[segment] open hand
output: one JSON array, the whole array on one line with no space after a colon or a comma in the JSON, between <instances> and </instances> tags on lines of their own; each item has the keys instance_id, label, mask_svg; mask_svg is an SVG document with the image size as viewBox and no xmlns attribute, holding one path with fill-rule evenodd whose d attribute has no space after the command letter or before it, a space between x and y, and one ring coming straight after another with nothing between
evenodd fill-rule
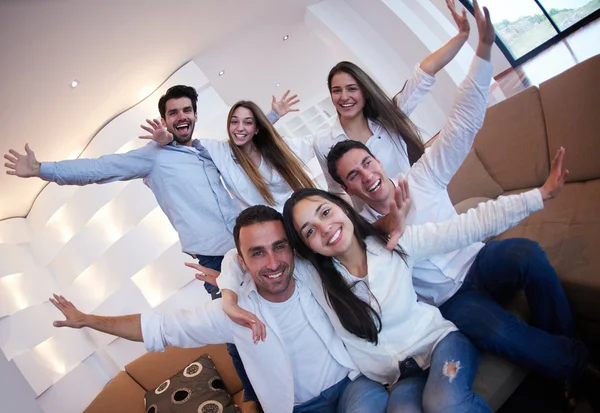
<instances>
[{"instance_id":1,"label":"open hand","mask_svg":"<svg viewBox=\"0 0 600 413\"><path fill-rule=\"evenodd\" d=\"M569 173L569 170L563 170L563 163L565 152L565 148L561 147L557 152L551 164L551 169L548 178L540 190L543 199L546 200L555 197L561 190Z\"/></svg>"},{"instance_id":2,"label":"open hand","mask_svg":"<svg viewBox=\"0 0 600 413\"><path fill-rule=\"evenodd\" d=\"M466 10L463 7L460 15L457 11L455 4L455 0L446 0L446 4L451 13L452 16L458 28L460 34L468 37L470 30L470 25L467 16Z\"/></svg>"},{"instance_id":3,"label":"open hand","mask_svg":"<svg viewBox=\"0 0 600 413\"><path fill-rule=\"evenodd\" d=\"M479 42L483 44L491 46L495 39L495 32L493 24L492 24L489 11L487 7L483 7L483 13L480 8L477 0L473 0L474 16L477 24L479 36Z\"/></svg>"},{"instance_id":4,"label":"open hand","mask_svg":"<svg viewBox=\"0 0 600 413\"><path fill-rule=\"evenodd\" d=\"M52 304L59 310L60 310L66 319L61 321L54 321L53 325L56 327L69 327L79 329L85 326L86 314L78 310L71 302L67 300L61 295L53 294L53 299L51 296L49 299Z\"/></svg>"},{"instance_id":5,"label":"open hand","mask_svg":"<svg viewBox=\"0 0 600 413\"><path fill-rule=\"evenodd\" d=\"M406 180L400 179L398 181L398 185L395 189L395 193L390 203L390 213L388 214L390 217L390 238L386 246L387 250L392 250L396 248L400 239L404 232L406 225L406 218L412 205L409 192L408 183Z\"/></svg>"},{"instance_id":6,"label":"open hand","mask_svg":"<svg viewBox=\"0 0 600 413\"><path fill-rule=\"evenodd\" d=\"M220 272L203 266L195 263L185 263L185 266L195 269L200 272L195 274L195 278L201 281L206 282L214 286L219 287L216 280L220 273Z\"/></svg>"},{"instance_id":7,"label":"open hand","mask_svg":"<svg viewBox=\"0 0 600 413\"><path fill-rule=\"evenodd\" d=\"M289 88L278 102L275 96L272 96L272 110L276 112L280 118L290 112L295 112L300 110L298 108L291 108L300 102L297 94L291 95L293 96L287 97L290 91Z\"/></svg>"},{"instance_id":8,"label":"open hand","mask_svg":"<svg viewBox=\"0 0 600 413\"><path fill-rule=\"evenodd\" d=\"M173 135L164 127L160 121L156 119L151 120L146 118L146 122L151 126L140 125L141 128L150 133L150 135L143 135L138 137L141 139L145 139L152 140L161 145L166 145L170 143L173 139Z\"/></svg>"},{"instance_id":9,"label":"open hand","mask_svg":"<svg viewBox=\"0 0 600 413\"><path fill-rule=\"evenodd\" d=\"M254 345L260 340L264 341L266 337L266 327L262 321L254 314L241 308L236 304L231 304L224 300L223 303L223 310L228 317L234 322L244 327L246 327L252 330Z\"/></svg>"},{"instance_id":10,"label":"open hand","mask_svg":"<svg viewBox=\"0 0 600 413\"><path fill-rule=\"evenodd\" d=\"M5 154L4 158L10 162L4 164L7 169L6 172L9 175L14 175L25 178L39 176L40 172L40 162L38 162L33 151L29 147L27 143L25 146L25 154L21 154L12 149L8 150L10 154Z\"/></svg>"}]
</instances>

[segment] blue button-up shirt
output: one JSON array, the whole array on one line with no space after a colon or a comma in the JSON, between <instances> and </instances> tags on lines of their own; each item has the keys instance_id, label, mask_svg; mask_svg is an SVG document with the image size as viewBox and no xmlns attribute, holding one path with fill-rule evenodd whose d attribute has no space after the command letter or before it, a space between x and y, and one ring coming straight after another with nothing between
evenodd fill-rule
<instances>
[{"instance_id":1,"label":"blue button-up shirt","mask_svg":"<svg viewBox=\"0 0 600 413\"><path fill-rule=\"evenodd\" d=\"M153 192L159 205L177 232L184 252L191 254L212 255L223 255L234 246L232 233L236 218L240 211L239 203L230 197L220 181L220 175L207 150L195 139L192 147L178 145L174 142L164 147L152 142L141 148L122 154L110 154L94 159L79 159L56 162L42 162L39 176L45 180L55 182L60 185L85 185L93 183L101 184L138 178L143 178L145 183Z\"/></svg>"}]
</instances>

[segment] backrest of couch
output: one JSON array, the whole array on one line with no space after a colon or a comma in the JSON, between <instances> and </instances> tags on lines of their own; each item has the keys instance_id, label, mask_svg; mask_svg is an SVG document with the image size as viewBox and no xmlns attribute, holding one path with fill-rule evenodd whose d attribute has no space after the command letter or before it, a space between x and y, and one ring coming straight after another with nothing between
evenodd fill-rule
<instances>
[{"instance_id":1,"label":"backrest of couch","mask_svg":"<svg viewBox=\"0 0 600 413\"><path fill-rule=\"evenodd\" d=\"M142 387L146 390L150 390L154 389L167 379L171 377L194 361L203 354L209 354L224 383L229 394L233 395L242 389L240 380L234 368L230 357L224 344L218 345L208 345L200 348L188 349L173 347L167 347L165 352L149 352L125 366L125 371Z\"/></svg>"},{"instance_id":2,"label":"backrest of couch","mask_svg":"<svg viewBox=\"0 0 600 413\"><path fill-rule=\"evenodd\" d=\"M550 155L554 155L560 146L566 147L565 166L571 172L567 180L571 182L583 181L600 178L600 56L595 56L579 64L557 76L541 84L539 89L545 117Z\"/></svg>"},{"instance_id":3,"label":"backrest of couch","mask_svg":"<svg viewBox=\"0 0 600 413\"><path fill-rule=\"evenodd\" d=\"M121 371L112 379L85 410L83 413L145 413L144 403L143 401L146 391L141 387L125 372Z\"/></svg>"}]
</instances>

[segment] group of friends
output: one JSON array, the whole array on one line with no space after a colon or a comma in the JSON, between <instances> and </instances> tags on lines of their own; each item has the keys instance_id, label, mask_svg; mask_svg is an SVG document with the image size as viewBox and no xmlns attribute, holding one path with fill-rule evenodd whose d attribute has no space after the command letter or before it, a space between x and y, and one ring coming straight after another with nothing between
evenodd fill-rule
<instances>
[{"instance_id":1,"label":"group of friends","mask_svg":"<svg viewBox=\"0 0 600 413\"><path fill-rule=\"evenodd\" d=\"M5 156L8 175L36 177L63 185L99 184L142 178L177 232L183 251L199 261L192 266L213 298L194 310L107 317L83 313L64 297L56 294L50 300L66 318L54 323L55 327L85 327L144 343L148 351L161 351L167 346L194 347L225 342L244 387L245 398L266 412L491 412L485 400L472 391L480 350L490 351L534 372L568 385L590 373L588 348L575 337L570 307L556 274L538 243L526 239L480 242L515 225L560 192L568 171L562 170L563 148L556 153L547 181L539 188L487 202L458 216L446 188L467 155L484 119L492 74L491 50L495 36L488 10L472 3L480 41L467 75L459 87L446 122L432 145L425 150L418 129L408 117L433 86L436 73L454 58L471 32L465 11L457 12L453 0L446 0L460 33L419 64L400 92L390 99L371 77L352 62L341 62L331 69L327 84L339 118L332 127L312 137L285 138L272 125L293 109L298 97L286 92L280 101L273 98L271 112L265 115L251 100L234 103L227 118L229 140L192 139L197 113L197 92L190 86L172 86L158 101L161 120L147 120L142 138L151 140L146 146L126 153L57 162L38 162L33 151L26 145L24 154L11 150ZM524 290L533 317L530 324L521 321L499 304L518 290ZM316 154L326 178L328 191L317 188L306 165Z\"/></svg>"}]
</instances>

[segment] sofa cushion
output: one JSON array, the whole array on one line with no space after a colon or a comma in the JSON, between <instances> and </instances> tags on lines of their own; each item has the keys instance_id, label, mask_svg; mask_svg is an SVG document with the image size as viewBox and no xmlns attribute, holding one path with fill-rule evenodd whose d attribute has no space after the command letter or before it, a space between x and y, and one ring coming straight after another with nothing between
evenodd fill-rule
<instances>
[{"instance_id":1,"label":"sofa cushion","mask_svg":"<svg viewBox=\"0 0 600 413\"><path fill-rule=\"evenodd\" d=\"M474 142L474 147L481 162L490 175L505 191L542 185L546 180L549 170L549 164L545 123L538 88L531 87L514 96L491 107L487 110L484 123ZM470 196L481 196L485 194L478 193Z\"/></svg>"},{"instance_id":2,"label":"sofa cushion","mask_svg":"<svg viewBox=\"0 0 600 413\"><path fill-rule=\"evenodd\" d=\"M600 55L589 59L579 64L559 75L543 83L539 87L545 118L550 155L552 158L560 146L564 146L567 150L564 165L570 172L567 182L574 182L600 178L600 117L597 112L600 107Z\"/></svg>"},{"instance_id":3,"label":"sofa cushion","mask_svg":"<svg viewBox=\"0 0 600 413\"><path fill-rule=\"evenodd\" d=\"M474 149L471 150L462 165L456 173L448 186L448 193L453 204L456 204L464 200L475 197L480 197L495 198L503 193L503 189L490 175L481 162Z\"/></svg>"},{"instance_id":4,"label":"sofa cushion","mask_svg":"<svg viewBox=\"0 0 600 413\"><path fill-rule=\"evenodd\" d=\"M234 368L230 357L224 344L218 345L208 345L201 348L191 349L186 349L174 347L167 347L165 352L155 352L147 353L125 366L125 370L147 391L155 388L167 379L172 376L195 360L203 354L209 354L223 380L225 387L229 394L234 394L241 390L242 386L239 378Z\"/></svg>"},{"instance_id":5,"label":"sofa cushion","mask_svg":"<svg viewBox=\"0 0 600 413\"><path fill-rule=\"evenodd\" d=\"M171 412L176 413L209 413L213 412L236 413L242 411L234 405L232 397L225 391L223 382L209 355L204 353L196 360L162 383L155 389L148 391L145 398L146 412L151 413Z\"/></svg>"},{"instance_id":6,"label":"sofa cushion","mask_svg":"<svg viewBox=\"0 0 600 413\"><path fill-rule=\"evenodd\" d=\"M145 390L141 387L125 372L121 371L111 380L84 411L84 413L104 413L108 412L115 413L145 413L144 402L144 398Z\"/></svg>"}]
</instances>

